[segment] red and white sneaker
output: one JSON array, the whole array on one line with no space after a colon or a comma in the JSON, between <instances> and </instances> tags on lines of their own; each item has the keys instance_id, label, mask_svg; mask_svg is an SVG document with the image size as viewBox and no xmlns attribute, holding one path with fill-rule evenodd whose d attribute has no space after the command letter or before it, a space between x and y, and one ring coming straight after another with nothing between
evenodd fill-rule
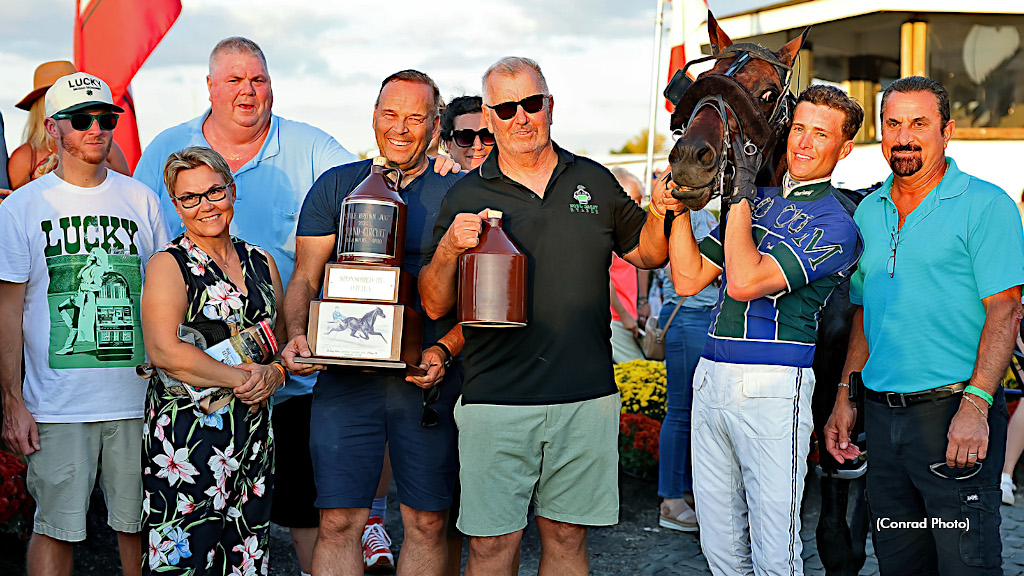
<instances>
[{"instance_id":1,"label":"red and white sneaker","mask_svg":"<svg viewBox=\"0 0 1024 576\"><path fill-rule=\"evenodd\" d=\"M383 521L380 517L374 516L369 518L362 536L362 542L365 570L372 572L394 571L394 558L390 549L391 541L385 530Z\"/></svg>"}]
</instances>

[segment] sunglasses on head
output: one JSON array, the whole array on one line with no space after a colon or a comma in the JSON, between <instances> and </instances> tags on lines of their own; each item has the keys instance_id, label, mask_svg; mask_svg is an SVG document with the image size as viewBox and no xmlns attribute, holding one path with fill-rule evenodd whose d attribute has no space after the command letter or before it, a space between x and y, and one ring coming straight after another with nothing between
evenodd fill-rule
<instances>
[{"instance_id":1,"label":"sunglasses on head","mask_svg":"<svg viewBox=\"0 0 1024 576\"><path fill-rule=\"evenodd\" d=\"M508 120L513 118L516 114L520 105L525 112L532 114L541 111L547 96L543 94L537 94L528 97L516 102L506 102L492 106L486 105L488 108L492 109L499 118L503 120Z\"/></svg>"},{"instance_id":2,"label":"sunglasses on head","mask_svg":"<svg viewBox=\"0 0 1024 576\"><path fill-rule=\"evenodd\" d=\"M483 146L493 146L495 143L494 135L488 129L484 128L476 131L467 129L453 131L453 139L456 145L463 148L473 147L476 137L479 137Z\"/></svg>"},{"instance_id":3,"label":"sunglasses on head","mask_svg":"<svg viewBox=\"0 0 1024 576\"><path fill-rule=\"evenodd\" d=\"M174 199L178 201L182 208L188 209L197 207L205 197L211 203L223 200L226 196L226 191L232 184L223 184L225 185L215 186L202 193L187 194L180 196L174 196Z\"/></svg>"},{"instance_id":4,"label":"sunglasses on head","mask_svg":"<svg viewBox=\"0 0 1024 576\"><path fill-rule=\"evenodd\" d=\"M81 112L74 113L59 113L52 116L55 119L69 119L73 129L77 131L86 131L90 129L94 120L98 123L101 130L108 131L112 130L116 127L118 119L118 114L107 112L92 114Z\"/></svg>"}]
</instances>

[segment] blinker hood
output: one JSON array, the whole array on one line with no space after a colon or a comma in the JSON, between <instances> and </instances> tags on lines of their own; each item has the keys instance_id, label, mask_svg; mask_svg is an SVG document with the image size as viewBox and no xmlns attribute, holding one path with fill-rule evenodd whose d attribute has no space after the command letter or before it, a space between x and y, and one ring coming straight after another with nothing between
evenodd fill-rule
<instances>
[{"instance_id":1,"label":"blinker hood","mask_svg":"<svg viewBox=\"0 0 1024 576\"><path fill-rule=\"evenodd\" d=\"M672 115L670 127L674 130L685 127L691 120L698 105L716 107L716 96L720 96L731 112L736 115L735 121L739 123L747 139L760 149L764 149L771 137L772 131L762 113L758 103L746 88L733 77L720 74L711 74L699 78L685 90Z\"/></svg>"}]
</instances>

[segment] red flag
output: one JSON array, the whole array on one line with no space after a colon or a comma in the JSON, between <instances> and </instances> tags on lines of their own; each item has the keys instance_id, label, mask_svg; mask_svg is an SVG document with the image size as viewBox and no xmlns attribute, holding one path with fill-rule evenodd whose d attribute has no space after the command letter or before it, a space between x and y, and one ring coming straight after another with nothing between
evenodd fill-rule
<instances>
[{"instance_id":1,"label":"red flag","mask_svg":"<svg viewBox=\"0 0 1024 576\"><path fill-rule=\"evenodd\" d=\"M708 6L706 0L671 0L672 6L672 16L670 34L671 53L667 79L670 81L676 70L682 69L689 60L699 57L700 52L701 26L707 20ZM667 111L672 112L675 107L667 99L665 103ZM703 37L707 38L704 32Z\"/></svg>"},{"instance_id":2,"label":"red flag","mask_svg":"<svg viewBox=\"0 0 1024 576\"><path fill-rule=\"evenodd\" d=\"M181 0L88 0L83 7L80 0L76 0L76 17L74 33L74 45L75 63L78 70L90 73L104 80L110 88L115 103L125 109L114 132L114 138L125 154L130 168L134 169L141 155L134 105L130 91L131 80L181 12Z\"/></svg>"}]
</instances>

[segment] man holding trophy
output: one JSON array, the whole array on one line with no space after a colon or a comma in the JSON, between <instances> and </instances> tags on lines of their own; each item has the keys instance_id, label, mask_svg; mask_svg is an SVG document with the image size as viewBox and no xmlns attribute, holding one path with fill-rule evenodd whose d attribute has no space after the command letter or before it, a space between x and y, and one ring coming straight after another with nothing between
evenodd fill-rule
<instances>
[{"instance_id":1,"label":"man holding trophy","mask_svg":"<svg viewBox=\"0 0 1024 576\"><path fill-rule=\"evenodd\" d=\"M320 536L314 554L315 574L363 574L361 541L388 444L403 517L405 536L398 573L441 575L446 562L445 521L457 472L455 428L450 413L462 386L457 370L449 369L453 350L461 349L461 333L452 318L424 321L414 284L424 255L432 248L432 229L443 197L459 177L455 174L442 176L428 169L427 145L438 124L439 91L433 81L421 72L406 70L385 78L374 109L373 126L382 158L344 165L324 173L312 187L302 207L296 238L296 267L288 287L284 309L290 341L282 353L288 368L299 375L320 370L313 397L311 443L321 518ZM354 209L353 199L363 189L362 182L398 175L385 185L397 195L394 203L363 199ZM323 300L316 301L327 263L337 260L323 284ZM398 360L399 349L417 345L413 359L407 353ZM385 247L378 258L372 254L375 243ZM384 367L409 365L409 372ZM369 361L350 360L362 353ZM366 298L347 298L356 291Z\"/></svg>"}]
</instances>

